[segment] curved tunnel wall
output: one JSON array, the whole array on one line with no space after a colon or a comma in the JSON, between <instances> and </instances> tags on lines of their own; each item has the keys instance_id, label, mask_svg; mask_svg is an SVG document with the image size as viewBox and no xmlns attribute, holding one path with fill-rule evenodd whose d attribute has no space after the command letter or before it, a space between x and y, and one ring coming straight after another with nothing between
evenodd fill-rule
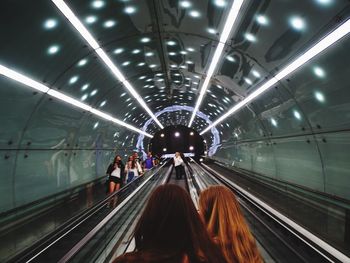
<instances>
[{"instance_id":1,"label":"curved tunnel wall","mask_svg":"<svg viewBox=\"0 0 350 263\"><path fill-rule=\"evenodd\" d=\"M350 55L348 51L349 36L319 56L242 110L217 127L223 144L215 157L228 163L275 179L293 183L328 194L350 199L349 159L350 97L348 83ZM118 153L129 152L136 146L137 135L57 101L0 76L0 124L0 213L102 176L116 148ZM112 60L123 72L154 113L172 105L194 106L220 34L211 34L208 29L220 30L229 9L215 6L213 1L197 1L201 16L195 18L176 1L137 1L137 13L124 14L125 1L109 1L102 9L94 9L91 1L68 1L82 21L92 13L100 18L94 24L85 23ZM113 76L93 51L50 1L38 0L35 5L28 1L7 0L2 7L0 19L2 36L0 62L41 82L131 124L141 127L149 117L139 105ZM247 10L242 13L239 24L230 41L226 43L220 66L213 77L200 110L214 121L291 60L349 16L349 2L334 1L328 6L322 6L316 1L247 1ZM179 124L187 125L189 117L178 112L161 115L159 119L165 126ZM295 31L286 21L294 14L300 14L307 24L306 31ZM203 119L196 118L193 127L200 132L209 124ZM264 13L271 23L267 25L256 24L256 15ZM43 26L52 17L58 26L47 30ZM117 19L116 26L105 28L104 23L112 17ZM58 44L60 51L54 55L48 53L53 44ZM159 128L153 123L146 131L153 135ZM253 43L245 37L247 32L253 33L257 41ZM322 78L314 74L317 67L323 70L325 74ZM204 136L209 146L214 140L207 132ZM117 10L111 16L109 10Z\"/></svg>"},{"instance_id":2,"label":"curved tunnel wall","mask_svg":"<svg viewBox=\"0 0 350 263\"><path fill-rule=\"evenodd\" d=\"M76 109L64 103L51 98L46 95L34 93L29 89L5 78L0 78L0 102L1 112L7 114L1 114L0 143L0 212L4 212L40 199L105 176L105 171L117 148L117 153L124 155L129 153L133 150L134 142L132 139L127 145L123 143L128 133L119 126L114 126L107 122Z\"/></svg>"},{"instance_id":3,"label":"curved tunnel wall","mask_svg":"<svg viewBox=\"0 0 350 263\"><path fill-rule=\"evenodd\" d=\"M350 70L349 66L350 56L348 50L350 40L347 38L328 50L321 56L313 60L242 110L230 118L231 129L225 128L222 145L214 158L218 159L228 164L279 180L296 184L317 191L350 200L350 138L350 103L349 78ZM316 68L322 68L322 74L316 70Z\"/></svg>"}]
</instances>

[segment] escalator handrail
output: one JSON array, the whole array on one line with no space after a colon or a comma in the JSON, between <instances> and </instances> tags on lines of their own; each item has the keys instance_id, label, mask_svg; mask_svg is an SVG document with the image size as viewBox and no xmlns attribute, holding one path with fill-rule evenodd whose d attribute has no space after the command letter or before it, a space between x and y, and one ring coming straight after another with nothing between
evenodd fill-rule
<instances>
[{"instance_id":1,"label":"escalator handrail","mask_svg":"<svg viewBox=\"0 0 350 263\"><path fill-rule=\"evenodd\" d=\"M328 253L341 262L350 262L350 258L315 235L270 206L241 187L233 182L229 180L215 170L204 164L202 164L205 168L214 174L227 184L229 185L244 196L253 204L260 209L263 208L262 211L267 211L271 218L296 236L306 244L316 251L325 258L333 263L333 260L331 259L316 247L312 244L317 244L317 246L321 248Z\"/></svg>"},{"instance_id":2,"label":"escalator handrail","mask_svg":"<svg viewBox=\"0 0 350 263\"><path fill-rule=\"evenodd\" d=\"M115 208L97 225L86 235L67 253L58 261L60 263L69 261L77 252L81 250L82 246L83 247L107 224L124 205L128 203L128 201L138 193L149 180L150 180L158 173L159 169L152 174L125 199ZM162 168L167 162L163 162L165 163L158 168Z\"/></svg>"},{"instance_id":3,"label":"escalator handrail","mask_svg":"<svg viewBox=\"0 0 350 263\"><path fill-rule=\"evenodd\" d=\"M120 193L125 190L132 185L138 182L142 177L140 176L133 181L127 184L114 193L107 196L107 197L95 204L91 207L86 209L68 221L53 233L50 234L50 238L36 246L43 248L31 256L27 256L33 253L33 249L31 247L29 252L25 254L19 258L26 258L30 257L26 262L30 262L67 235L84 222L103 208L108 201L112 198ZM149 171L156 170L155 175L162 166L158 167L158 166L153 169ZM18 256L14 257L18 259Z\"/></svg>"}]
</instances>

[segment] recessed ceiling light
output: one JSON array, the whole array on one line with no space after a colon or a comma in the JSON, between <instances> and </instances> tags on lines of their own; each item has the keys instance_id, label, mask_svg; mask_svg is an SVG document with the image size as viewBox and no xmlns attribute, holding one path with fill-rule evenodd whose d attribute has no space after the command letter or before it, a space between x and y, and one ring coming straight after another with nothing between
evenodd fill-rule
<instances>
[{"instance_id":1,"label":"recessed ceiling light","mask_svg":"<svg viewBox=\"0 0 350 263\"><path fill-rule=\"evenodd\" d=\"M79 76L74 76L70 78L69 83L69 84L73 84L76 83L79 78Z\"/></svg>"},{"instance_id":2,"label":"recessed ceiling light","mask_svg":"<svg viewBox=\"0 0 350 263\"><path fill-rule=\"evenodd\" d=\"M256 41L256 37L250 33L247 33L244 35L247 40L251 42L255 42Z\"/></svg>"},{"instance_id":3,"label":"recessed ceiling light","mask_svg":"<svg viewBox=\"0 0 350 263\"><path fill-rule=\"evenodd\" d=\"M151 68L156 68L158 66L156 64L152 64L148 66Z\"/></svg>"},{"instance_id":4,"label":"recessed ceiling light","mask_svg":"<svg viewBox=\"0 0 350 263\"><path fill-rule=\"evenodd\" d=\"M185 55L187 54L187 51L183 51L185 50L179 52L182 54Z\"/></svg>"},{"instance_id":5,"label":"recessed ceiling light","mask_svg":"<svg viewBox=\"0 0 350 263\"><path fill-rule=\"evenodd\" d=\"M325 97L324 96L321 92L317 91L318 92L314 92L316 93L314 94L316 99L321 102L324 102L325 101Z\"/></svg>"},{"instance_id":6,"label":"recessed ceiling light","mask_svg":"<svg viewBox=\"0 0 350 263\"><path fill-rule=\"evenodd\" d=\"M248 78L244 78L244 80L247 84L252 85L252 81Z\"/></svg>"},{"instance_id":7,"label":"recessed ceiling light","mask_svg":"<svg viewBox=\"0 0 350 263\"><path fill-rule=\"evenodd\" d=\"M190 16L191 16L195 18L201 17L200 16L200 12L195 10L193 10L189 12Z\"/></svg>"},{"instance_id":8,"label":"recessed ceiling light","mask_svg":"<svg viewBox=\"0 0 350 263\"><path fill-rule=\"evenodd\" d=\"M172 41L167 41L167 45L172 46L176 45L176 42L171 40Z\"/></svg>"},{"instance_id":9,"label":"recessed ceiling light","mask_svg":"<svg viewBox=\"0 0 350 263\"><path fill-rule=\"evenodd\" d=\"M132 54L137 54L141 52L140 49L134 49L132 52Z\"/></svg>"},{"instance_id":10,"label":"recessed ceiling light","mask_svg":"<svg viewBox=\"0 0 350 263\"><path fill-rule=\"evenodd\" d=\"M113 53L115 54L119 54L123 52L125 50L122 48L118 48L114 50Z\"/></svg>"},{"instance_id":11,"label":"recessed ceiling light","mask_svg":"<svg viewBox=\"0 0 350 263\"><path fill-rule=\"evenodd\" d=\"M192 3L189 1L180 1L180 6L186 8L188 8L192 6Z\"/></svg>"},{"instance_id":12,"label":"recessed ceiling light","mask_svg":"<svg viewBox=\"0 0 350 263\"><path fill-rule=\"evenodd\" d=\"M266 25L268 24L268 20L266 16L262 15L258 15L256 18L257 22L262 25Z\"/></svg>"},{"instance_id":13,"label":"recessed ceiling light","mask_svg":"<svg viewBox=\"0 0 350 263\"><path fill-rule=\"evenodd\" d=\"M84 101L88 98L88 94L84 94L81 98L82 101Z\"/></svg>"},{"instance_id":14,"label":"recessed ceiling light","mask_svg":"<svg viewBox=\"0 0 350 263\"><path fill-rule=\"evenodd\" d=\"M325 77L325 71L321 68L317 66L313 68L314 74L317 76L321 78Z\"/></svg>"},{"instance_id":15,"label":"recessed ceiling light","mask_svg":"<svg viewBox=\"0 0 350 263\"><path fill-rule=\"evenodd\" d=\"M291 17L289 21L292 27L297 30L300 31L304 29L305 27L305 22L302 18L298 16L293 16L295 17Z\"/></svg>"},{"instance_id":16,"label":"recessed ceiling light","mask_svg":"<svg viewBox=\"0 0 350 263\"><path fill-rule=\"evenodd\" d=\"M90 93L90 97L91 96L97 95L95 94L99 91L96 89L94 90Z\"/></svg>"},{"instance_id":17,"label":"recessed ceiling light","mask_svg":"<svg viewBox=\"0 0 350 263\"><path fill-rule=\"evenodd\" d=\"M147 52L146 51L145 56L149 57L154 55L154 53L152 52Z\"/></svg>"},{"instance_id":18,"label":"recessed ceiling light","mask_svg":"<svg viewBox=\"0 0 350 263\"><path fill-rule=\"evenodd\" d=\"M169 56L175 56L177 54L174 52L169 52Z\"/></svg>"},{"instance_id":19,"label":"recessed ceiling light","mask_svg":"<svg viewBox=\"0 0 350 263\"><path fill-rule=\"evenodd\" d=\"M151 41L152 40L148 37L143 37L145 38L141 38L141 42L143 43L147 43Z\"/></svg>"},{"instance_id":20,"label":"recessed ceiling light","mask_svg":"<svg viewBox=\"0 0 350 263\"><path fill-rule=\"evenodd\" d=\"M60 49L59 45L53 45L49 47L47 53L48 51L48 54L52 55L58 53Z\"/></svg>"},{"instance_id":21,"label":"recessed ceiling light","mask_svg":"<svg viewBox=\"0 0 350 263\"><path fill-rule=\"evenodd\" d=\"M230 56L226 56L226 59L231 62L235 62L235 60L232 56L228 55Z\"/></svg>"},{"instance_id":22,"label":"recessed ceiling light","mask_svg":"<svg viewBox=\"0 0 350 263\"><path fill-rule=\"evenodd\" d=\"M301 115L298 111L294 110L293 113L296 119L301 120Z\"/></svg>"},{"instance_id":23,"label":"recessed ceiling light","mask_svg":"<svg viewBox=\"0 0 350 263\"><path fill-rule=\"evenodd\" d=\"M126 61L122 63L122 66L126 66L130 64L130 61Z\"/></svg>"},{"instance_id":24,"label":"recessed ceiling light","mask_svg":"<svg viewBox=\"0 0 350 263\"><path fill-rule=\"evenodd\" d=\"M101 107L105 106L107 101L105 100L100 103L100 107Z\"/></svg>"},{"instance_id":25,"label":"recessed ceiling light","mask_svg":"<svg viewBox=\"0 0 350 263\"><path fill-rule=\"evenodd\" d=\"M130 14L132 14L136 12L136 8L132 6L129 6L124 9L125 13Z\"/></svg>"},{"instance_id":26,"label":"recessed ceiling light","mask_svg":"<svg viewBox=\"0 0 350 263\"><path fill-rule=\"evenodd\" d=\"M216 6L221 7L225 7L227 3L225 2L227 1L221 0L215 0L214 2Z\"/></svg>"},{"instance_id":27,"label":"recessed ceiling light","mask_svg":"<svg viewBox=\"0 0 350 263\"><path fill-rule=\"evenodd\" d=\"M87 88L88 90L89 84L84 84L81 88L82 91L85 91Z\"/></svg>"},{"instance_id":28,"label":"recessed ceiling light","mask_svg":"<svg viewBox=\"0 0 350 263\"><path fill-rule=\"evenodd\" d=\"M110 28L116 25L116 22L113 20L109 20L104 22L104 27L106 28Z\"/></svg>"},{"instance_id":29,"label":"recessed ceiling light","mask_svg":"<svg viewBox=\"0 0 350 263\"><path fill-rule=\"evenodd\" d=\"M322 5L326 5L324 6L332 4L334 0L316 0L316 2Z\"/></svg>"},{"instance_id":30,"label":"recessed ceiling light","mask_svg":"<svg viewBox=\"0 0 350 263\"><path fill-rule=\"evenodd\" d=\"M254 75L256 78L260 78L261 76L259 72L255 70L252 70L253 77Z\"/></svg>"},{"instance_id":31,"label":"recessed ceiling light","mask_svg":"<svg viewBox=\"0 0 350 263\"><path fill-rule=\"evenodd\" d=\"M86 59L81 59L78 63L77 65L80 67L81 67L87 64L88 60Z\"/></svg>"},{"instance_id":32,"label":"recessed ceiling light","mask_svg":"<svg viewBox=\"0 0 350 263\"><path fill-rule=\"evenodd\" d=\"M97 21L97 17L95 16L89 15L91 16L87 16L85 19L85 22L88 24L92 24L96 22Z\"/></svg>"},{"instance_id":33,"label":"recessed ceiling light","mask_svg":"<svg viewBox=\"0 0 350 263\"><path fill-rule=\"evenodd\" d=\"M274 118L270 118L272 119L270 120L273 126L277 127L277 125L278 125L276 120Z\"/></svg>"},{"instance_id":34,"label":"recessed ceiling light","mask_svg":"<svg viewBox=\"0 0 350 263\"><path fill-rule=\"evenodd\" d=\"M212 34L216 34L218 32L216 30L212 28L208 28L207 31Z\"/></svg>"},{"instance_id":35,"label":"recessed ceiling light","mask_svg":"<svg viewBox=\"0 0 350 263\"><path fill-rule=\"evenodd\" d=\"M190 52L194 52L196 50L194 48L190 47L189 47L186 49Z\"/></svg>"},{"instance_id":36,"label":"recessed ceiling light","mask_svg":"<svg viewBox=\"0 0 350 263\"><path fill-rule=\"evenodd\" d=\"M45 21L44 26L46 29L52 29L56 27L57 25L57 20L55 19L49 19Z\"/></svg>"},{"instance_id":37,"label":"recessed ceiling light","mask_svg":"<svg viewBox=\"0 0 350 263\"><path fill-rule=\"evenodd\" d=\"M143 66L147 63L143 62L141 62L136 65L138 66Z\"/></svg>"},{"instance_id":38,"label":"recessed ceiling light","mask_svg":"<svg viewBox=\"0 0 350 263\"><path fill-rule=\"evenodd\" d=\"M93 1L91 5L92 5L93 8L98 9L99 9L105 6L105 2L100 0L97 0Z\"/></svg>"}]
</instances>

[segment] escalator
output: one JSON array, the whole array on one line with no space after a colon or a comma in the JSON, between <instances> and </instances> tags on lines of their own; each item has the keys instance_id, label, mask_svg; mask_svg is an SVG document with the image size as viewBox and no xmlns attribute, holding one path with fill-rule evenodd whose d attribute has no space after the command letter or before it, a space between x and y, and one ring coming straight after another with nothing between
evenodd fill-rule
<instances>
[{"instance_id":1,"label":"escalator","mask_svg":"<svg viewBox=\"0 0 350 263\"><path fill-rule=\"evenodd\" d=\"M325 249L318 243L308 239L308 235L301 235L294 227L293 223L288 224L289 220L273 209L271 209L257 198L249 193L249 186L241 187L235 184L232 180L233 178L226 173L225 175L216 171L212 166L200 165L193 162L191 165L195 179L196 177L202 189L209 187L210 185L223 184L230 188L235 194L242 208L243 212L252 232L258 243L263 257L266 262L348 262L349 258L344 255L339 254L336 250L331 250Z\"/></svg>"},{"instance_id":2,"label":"escalator","mask_svg":"<svg viewBox=\"0 0 350 263\"><path fill-rule=\"evenodd\" d=\"M164 164L149 171L144 175L138 178L107 198L70 220L48 237L29 248L22 253L12 258L9 262L65 262L68 257L70 258L77 257L73 261L77 262L84 259L87 262L91 262L91 254L86 252L91 250L98 251L95 241L101 242L101 240L106 240L111 237L110 227L120 234L122 228L127 228L139 213L145 200L154 187L161 183L165 183L167 170ZM116 208L107 208L112 198L117 198L118 202ZM82 245L82 239L85 243L85 252L78 253L77 246ZM99 227L99 231L95 230Z\"/></svg>"}]
</instances>

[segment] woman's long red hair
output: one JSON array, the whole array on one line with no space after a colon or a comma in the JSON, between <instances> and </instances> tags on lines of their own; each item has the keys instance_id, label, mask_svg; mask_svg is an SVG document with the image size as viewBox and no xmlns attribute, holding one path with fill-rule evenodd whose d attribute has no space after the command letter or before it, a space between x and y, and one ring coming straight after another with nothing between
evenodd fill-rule
<instances>
[{"instance_id":1,"label":"woman's long red hair","mask_svg":"<svg viewBox=\"0 0 350 263\"><path fill-rule=\"evenodd\" d=\"M200 194L199 205L200 212L205 222L208 231L211 236L220 246L227 262L234 263L257 263L263 262L257 247L255 240L250 231L246 223L237 200L232 191L222 185L218 186L212 186L205 190Z\"/></svg>"}]
</instances>

